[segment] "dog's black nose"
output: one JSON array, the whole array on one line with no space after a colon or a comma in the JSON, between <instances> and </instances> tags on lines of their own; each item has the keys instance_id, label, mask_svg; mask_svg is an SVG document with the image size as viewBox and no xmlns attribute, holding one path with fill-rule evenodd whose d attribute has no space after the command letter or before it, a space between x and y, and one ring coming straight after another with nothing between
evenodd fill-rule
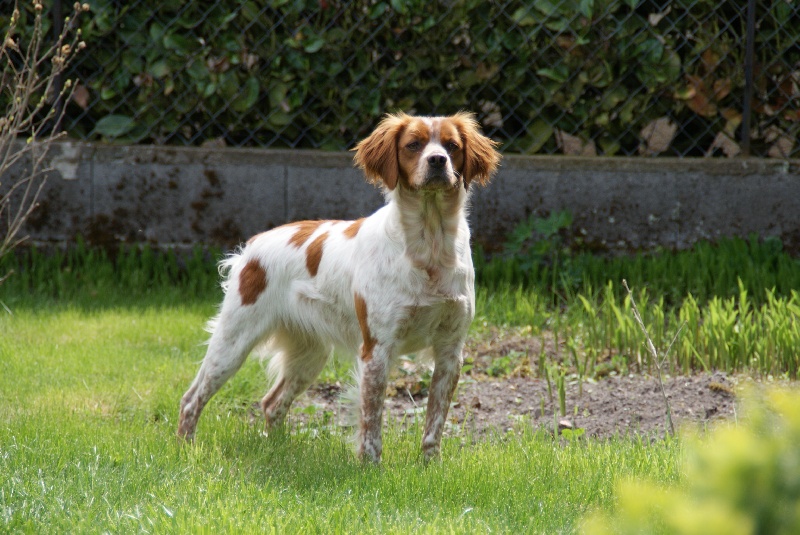
<instances>
[{"instance_id":1,"label":"dog's black nose","mask_svg":"<svg viewBox=\"0 0 800 535\"><path fill-rule=\"evenodd\" d=\"M440 169L444 168L447 160L445 156L441 155L432 155L428 157L428 163L430 167Z\"/></svg>"}]
</instances>

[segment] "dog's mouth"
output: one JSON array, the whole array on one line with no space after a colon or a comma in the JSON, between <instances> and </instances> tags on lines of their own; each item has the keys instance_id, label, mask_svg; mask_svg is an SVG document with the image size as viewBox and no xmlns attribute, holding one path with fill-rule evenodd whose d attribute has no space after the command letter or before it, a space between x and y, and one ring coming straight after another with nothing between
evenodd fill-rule
<instances>
[{"instance_id":1,"label":"dog's mouth","mask_svg":"<svg viewBox=\"0 0 800 535\"><path fill-rule=\"evenodd\" d=\"M441 171L429 172L425 177L424 182L420 185L420 189L427 190L444 190L458 187L459 181L457 176L452 176L445 172Z\"/></svg>"}]
</instances>

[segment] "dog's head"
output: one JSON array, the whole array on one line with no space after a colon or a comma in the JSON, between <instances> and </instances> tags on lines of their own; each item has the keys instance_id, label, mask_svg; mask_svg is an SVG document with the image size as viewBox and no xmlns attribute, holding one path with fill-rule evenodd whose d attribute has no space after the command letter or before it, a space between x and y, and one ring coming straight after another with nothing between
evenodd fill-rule
<instances>
[{"instance_id":1,"label":"dog's head","mask_svg":"<svg viewBox=\"0 0 800 535\"><path fill-rule=\"evenodd\" d=\"M392 191L400 181L404 187L414 190L450 189L459 187L463 178L465 189L474 181L481 185L486 184L497 169L501 157L496 148L497 143L480 133L478 124L471 113L460 112L449 117L414 117L403 113L388 115L382 120L373 133L355 146L355 162L365 173L371 183L382 183Z\"/></svg>"}]
</instances>

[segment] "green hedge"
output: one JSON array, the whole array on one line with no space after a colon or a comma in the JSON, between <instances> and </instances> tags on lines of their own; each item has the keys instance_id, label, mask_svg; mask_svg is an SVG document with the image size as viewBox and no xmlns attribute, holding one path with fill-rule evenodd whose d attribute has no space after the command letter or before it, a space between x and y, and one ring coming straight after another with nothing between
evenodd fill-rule
<instances>
[{"instance_id":1,"label":"green hedge","mask_svg":"<svg viewBox=\"0 0 800 535\"><path fill-rule=\"evenodd\" d=\"M280 0L269 2L219 0L214 2L89 0L93 12L82 23L88 47L75 73L89 89L70 106L67 126L74 137L190 145L221 137L229 145L282 146L344 149L369 131L382 113L398 109L440 114L466 108L478 112L487 133L504 143L504 152L559 152L556 129L594 142L598 154L637 154L643 127L666 116L679 126L668 154L703 154L719 131L734 136L741 119L743 92L744 3L736 1L694 0L657 1L623 0L535 0L528 2L397 0L390 1ZM759 28L760 90L766 101L785 98L771 86L799 59L800 20L784 0L761 1L762 20ZM765 118L791 133L800 115L773 114ZM778 62L768 57L779 45L788 49ZM499 110L503 117L502 127L493 114Z\"/></svg>"}]
</instances>

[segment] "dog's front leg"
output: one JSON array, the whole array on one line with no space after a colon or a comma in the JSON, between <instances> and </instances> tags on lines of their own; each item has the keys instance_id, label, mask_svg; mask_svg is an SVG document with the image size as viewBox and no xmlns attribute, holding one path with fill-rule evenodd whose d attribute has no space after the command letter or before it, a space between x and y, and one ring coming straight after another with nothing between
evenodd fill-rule
<instances>
[{"instance_id":1,"label":"dog's front leg","mask_svg":"<svg viewBox=\"0 0 800 535\"><path fill-rule=\"evenodd\" d=\"M362 357L360 385L360 426L358 440L358 457L364 461L380 462L382 450L382 419L385 395L388 377L389 349L378 344L372 352L371 358L367 360Z\"/></svg>"},{"instance_id":2,"label":"dog's front leg","mask_svg":"<svg viewBox=\"0 0 800 535\"><path fill-rule=\"evenodd\" d=\"M422 443L422 450L425 461L439 457L441 439L444 426L447 419L450 403L457 385L463 360L460 345L457 350L452 350L448 352L437 352L434 371L429 391L427 407L426 423Z\"/></svg>"}]
</instances>

